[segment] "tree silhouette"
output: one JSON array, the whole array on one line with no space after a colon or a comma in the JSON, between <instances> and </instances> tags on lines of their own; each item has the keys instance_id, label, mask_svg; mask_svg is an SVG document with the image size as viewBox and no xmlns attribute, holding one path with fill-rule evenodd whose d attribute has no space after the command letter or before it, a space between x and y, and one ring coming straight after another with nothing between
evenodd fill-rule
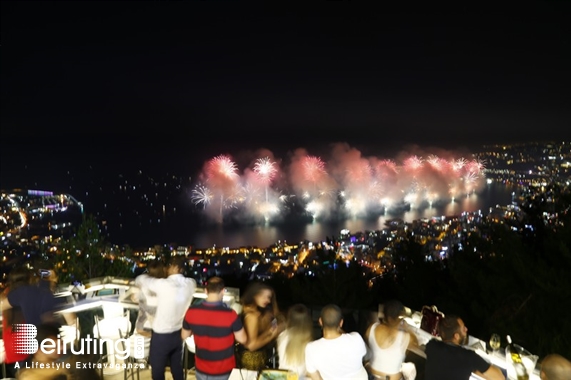
<instances>
[{"instance_id":1,"label":"tree silhouette","mask_svg":"<svg viewBox=\"0 0 571 380\"><path fill-rule=\"evenodd\" d=\"M447 264L449 275L448 283L442 288L438 303L441 309L464 317L472 335L485 339L494 331L503 335L510 334L515 342L542 356L554 352L571 357L571 324L565 322L566 315L571 309L571 223L568 194L556 188L550 197L554 202L539 202L524 209L520 224L512 225L505 223L485 223L479 226L479 230L471 234L465 243L466 249L453 255ZM554 210L560 210L554 218L548 217L555 214Z\"/></svg>"},{"instance_id":2,"label":"tree silhouette","mask_svg":"<svg viewBox=\"0 0 571 380\"><path fill-rule=\"evenodd\" d=\"M123 260L121 254L115 255L110 255L109 247L104 240L103 236L95 219L90 215L84 215L82 222L78 227L74 234L68 240L63 240L57 248L55 259L55 265L59 274L59 278L61 282L81 281L92 278L104 276L128 276L132 274L129 264Z\"/></svg>"}]
</instances>

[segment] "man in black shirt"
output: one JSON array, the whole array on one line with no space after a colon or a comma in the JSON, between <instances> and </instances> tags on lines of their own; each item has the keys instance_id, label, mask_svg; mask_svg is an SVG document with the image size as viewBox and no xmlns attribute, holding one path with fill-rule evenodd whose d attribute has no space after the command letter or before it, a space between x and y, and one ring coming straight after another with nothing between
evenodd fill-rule
<instances>
[{"instance_id":1,"label":"man in black shirt","mask_svg":"<svg viewBox=\"0 0 571 380\"><path fill-rule=\"evenodd\" d=\"M483 358L473 351L462 347L467 341L468 336L467 332L468 330L461 318L453 315L448 315L439 323L439 331L442 341L433 339L427 343L425 352L427 357L425 371L425 380L468 380L473 372L484 379L495 380L505 380L505 377L499 368L489 363Z\"/></svg>"}]
</instances>

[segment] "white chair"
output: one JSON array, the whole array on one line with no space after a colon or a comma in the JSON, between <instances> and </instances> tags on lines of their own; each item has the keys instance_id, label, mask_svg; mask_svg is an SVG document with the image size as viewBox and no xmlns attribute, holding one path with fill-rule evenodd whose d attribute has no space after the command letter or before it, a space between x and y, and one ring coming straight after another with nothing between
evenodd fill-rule
<instances>
[{"instance_id":1,"label":"white chair","mask_svg":"<svg viewBox=\"0 0 571 380\"><path fill-rule=\"evenodd\" d=\"M108 367L111 371L114 369L116 361L115 346L118 340L129 335L131 327L129 312L128 312L123 316L108 318L101 318L96 315L95 318L95 324L93 328L93 332L94 338L106 340L107 355L102 355L101 348L101 342L98 348L100 356L100 361L107 359L108 363Z\"/></svg>"},{"instance_id":2,"label":"white chair","mask_svg":"<svg viewBox=\"0 0 571 380\"><path fill-rule=\"evenodd\" d=\"M80 336L80 332L79 319L77 316L74 324L66 325L62 325L60 328L60 336L65 345L69 345L74 346L76 342L79 342Z\"/></svg>"},{"instance_id":3,"label":"white chair","mask_svg":"<svg viewBox=\"0 0 571 380\"><path fill-rule=\"evenodd\" d=\"M125 312L124 308L121 304L112 302L103 302L102 306L103 312L103 318L110 318L119 317L123 316Z\"/></svg>"},{"instance_id":4,"label":"white chair","mask_svg":"<svg viewBox=\"0 0 571 380\"><path fill-rule=\"evenodd\" d=\"M138 334L139 333L133 333L129 338L130 352L132 357L138 360L144 360L148 358L150 353L150 347L151 337ZM143 350L142 355L135 355L139 349L139 345L142 340L143 344Z\"/></svg>"},{"instance_id":5,"label":"white chair","mask_svg":"<svg viewBox=\"0 0 571 380\"><path fill-rule=\"evenodd\" d=\"M124 372L124 380L131 379L136 375L137 379L138 380L140 379L140 364L144 364L148 365L148 360L150 353L150 345L151 339L150 337L141 335L136 332L130 336L127 341L129 352L128 364L132 364L133 365L130 369L128 365ZM141 345L142 347L142 353L141 350Z\"/></svg>"}]
</instances>

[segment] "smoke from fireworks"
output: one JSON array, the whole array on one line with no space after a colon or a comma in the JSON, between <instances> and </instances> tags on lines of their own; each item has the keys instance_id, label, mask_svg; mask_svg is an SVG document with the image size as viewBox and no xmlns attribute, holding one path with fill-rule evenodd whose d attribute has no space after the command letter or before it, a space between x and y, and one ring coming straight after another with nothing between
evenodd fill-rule
<instances>
[{"instance_id":1,"label":"smoke from fireworks","mask_svg":"<svg viewBox=\"0 0 571 380\"><path fill-rule=\"evenodd\" d=\"M227 155L219 155L206 162L198 182L190 194L191 201L219 222L223 222L226 210L235 210L233 215L254 220L269 220L277 218L296 207L315 218L325 218L333 212L342 212L348 215L361 216L385 212L398 205L414 208L431 207L434 202L453 201L456 197L477 192L484 184L484 162L474 159L459 157L449 152L438 154L430 153L424 156L409 153L398 160L374 157L365 157L356 149L343 143L334 145L329 158L325 160L321 157L309 154L306 149L300 148L290 153L289 160L285 164L273 158L273 154L267 150L259 152L257 157L245 165L243 172L239 172L238 165Z\"/></svg>"}]
</instances>

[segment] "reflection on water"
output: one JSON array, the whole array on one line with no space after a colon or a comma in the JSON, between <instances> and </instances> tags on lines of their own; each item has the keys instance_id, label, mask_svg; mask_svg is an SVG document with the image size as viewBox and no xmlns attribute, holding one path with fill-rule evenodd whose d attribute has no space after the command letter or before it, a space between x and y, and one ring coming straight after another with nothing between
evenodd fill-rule
<instances>
[{"instance_id":1,"label":"reflection on water","mask_svg":"<svg viewBox=\"0 0 571 380\"><path fill-rule=\"evenodd\" d=\"M181 244L191 244L197 247L210 247L214 245L221 247L233 247L248 246L267 247L279 240L285 240L291 243L297 242L302 240L319 241L327 237L336 237L342 229L348 229L352 232L379 230L385 228L385 222L390 219L399 218L407 222L411 222L416 219L438 216L446 216L457 215L465 211L471 212L480 210L486 214L491 206L509 204L512 200L512 193L517 189L498 184L490 184L479 193L457 198L452 202L450 201L421 205L399 215L383 215L373 218L355 218L339 221L321 221L317 220L307 223L292 223L276 225L240 226L221 226L199 227L191 225L179 226L181 231L180 240L176 240Z\"/></svg>"}]
</instances>

